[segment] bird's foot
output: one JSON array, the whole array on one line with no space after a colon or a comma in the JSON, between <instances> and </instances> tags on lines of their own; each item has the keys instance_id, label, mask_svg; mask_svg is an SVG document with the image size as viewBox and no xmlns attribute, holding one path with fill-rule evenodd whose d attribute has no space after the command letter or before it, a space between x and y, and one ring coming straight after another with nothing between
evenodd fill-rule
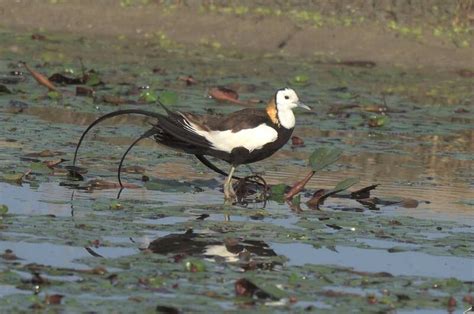
<instances>
[{"instance_id":1,"label":"bird's foot","mask_svg":"<svg viewBox=\"0 0 474 314\"><path fill-rule=\"evenodd\" d=\"M236 194L234 190L231 182L226 182L224 185L224 200L225 200L224 204L227 205L231 205L235 203L237 199L237 198Z\"/></svg>"}]
</instances>

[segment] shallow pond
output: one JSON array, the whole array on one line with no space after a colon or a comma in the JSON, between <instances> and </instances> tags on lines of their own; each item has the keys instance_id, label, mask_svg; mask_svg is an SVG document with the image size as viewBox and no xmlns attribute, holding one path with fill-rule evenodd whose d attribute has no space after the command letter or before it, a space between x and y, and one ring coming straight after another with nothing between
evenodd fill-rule
<instances>
[{"instance_id":1,"label":"shallow pond","mask_svg":"<svg viewBox=\"0 0 474 314\"><path fill-rule=\"evenodd\" d=\"M0 240L0 307L9 311L53 307L75 312L88 307L100 312L120 308L125 311L246 311L395 311L422 310L430 314L445 309L456 300L455 311L466 309L474 287L474 185L473 161L474 141L473 78L460 77L454 72L441 69L408 69L397 67L362 68L279 57L258 58L211 50L182 51L163 48L158 41L134 46L118 41L52 38L33 42L28 35L2 34L0 52L0 152L0 205L9 212L2 214ZM74 148L85 127L103 113L128 107L162 111L153 101L146 102L147 97L159 96L174 110L228 113L244 107L207 98L208 88L222 84L238 91L241 100L252 100L248 106L264 106L254 100L266 101L278 87L291 85L314 111L297 113L296 135L305 141L301 147L286 146L270 159L239 169L241 173L259 172L271 185L295 183L308 172L307 158L316 147L342 148L344 156L327 170L315 174L302 194L301 211L294 211L286 204L273 201L225 208L221 186L224 179L189 157L156 145L151 139L141 142L126 159L123 180L136 186L124 190L117 201L118 187L86 185L92 178L115 182L118 161L130 142L144 131L148 121L134 117L117 118L92 131L79 151L79 165L87 169L84 182L71 181L64 166L72 163ZM25 61L37 71L49 75L58 72L73 78L81 75L80 56L86 70L97 74L97 80L84 87L94 89L95 97L76 95L76 85L60 85L61 98L38 84L17 61ZM303 204L317 188L330 188L348 176L361 179L350 191L379 183L370 196L382 201L370 207L343 194L328 198L318 211L309 209ZM179 78L192 75L198 82L191 86ZM41 162L67 159L50 169ZM226 171L228 166L215 162Z\"/></svg>"}]
</instances>

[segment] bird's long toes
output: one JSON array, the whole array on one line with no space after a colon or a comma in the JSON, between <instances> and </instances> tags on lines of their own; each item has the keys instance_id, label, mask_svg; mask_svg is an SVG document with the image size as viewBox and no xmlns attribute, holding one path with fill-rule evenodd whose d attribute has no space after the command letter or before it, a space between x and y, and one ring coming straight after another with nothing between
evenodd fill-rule
<instances>
[{"instance_id":1,"label":"bird's long toes","mask_svg":"<svg viewBox=\"0 0 474 314\"><path fill-rule=\"evenodd\" d=\"M231 205L235 203L237 199L236 193L235 192L231 183L229 184L225 184L224 187L224 196L225 204L227 205Z\"/></svg>"}]
</instances>

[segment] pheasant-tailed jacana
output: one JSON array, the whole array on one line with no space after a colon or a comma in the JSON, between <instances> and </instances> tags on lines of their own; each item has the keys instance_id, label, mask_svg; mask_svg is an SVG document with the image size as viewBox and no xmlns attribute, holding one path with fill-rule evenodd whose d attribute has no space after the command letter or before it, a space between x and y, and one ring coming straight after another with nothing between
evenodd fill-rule
<instances>
[{"instance_id":1,"label":"pheasant-tailed jacana","mask_svg":"<svg viewBox=\"0 0 474 314\"><path fill-rule=\"evenodd\" d=\"M75 165L78 150L86 134L93 126L106 119L125 114L137 114L152 117L157 120L150 129L132 143L121 158L118 173L118 177L121 185L120 173L124 158L134 145L144 138L153 137L159 143L177 150L194 155L207 166L216 171L225 174L207 160L204 156L212 156L227 162L232 165L224 185L225 202L233 202L236 196L231 183L234 171L237 166L262 160L270 156L282 147L290 138L295 126L295 117L292 110L298 106L310 110L308 106L301 103L295 91L289 88L285 88L277 91L268 103L265 109L248 108L230 114L226 116L204 115L198 115L186 112L172 111L163 106L167 115L138 109L120 110L109 113L97 119L83 133L76 148L74 160Z\"/></svg>"}]
</instances>

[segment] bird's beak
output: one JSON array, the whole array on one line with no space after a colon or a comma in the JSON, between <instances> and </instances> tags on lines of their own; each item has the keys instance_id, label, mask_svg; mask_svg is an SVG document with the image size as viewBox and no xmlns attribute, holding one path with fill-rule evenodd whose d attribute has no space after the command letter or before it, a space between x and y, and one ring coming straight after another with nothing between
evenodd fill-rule
<instances>
[{"instance_id":1,"label":"bird's beak","mask_svg":"<svg viewBox=\"0 0 474 314\"><path fill-rule=\"evenodd\" d=\"M303 108L307 110L312 110L310 107L299 101L297 102L297 106Z\"/></svg>"}]
</instances>

